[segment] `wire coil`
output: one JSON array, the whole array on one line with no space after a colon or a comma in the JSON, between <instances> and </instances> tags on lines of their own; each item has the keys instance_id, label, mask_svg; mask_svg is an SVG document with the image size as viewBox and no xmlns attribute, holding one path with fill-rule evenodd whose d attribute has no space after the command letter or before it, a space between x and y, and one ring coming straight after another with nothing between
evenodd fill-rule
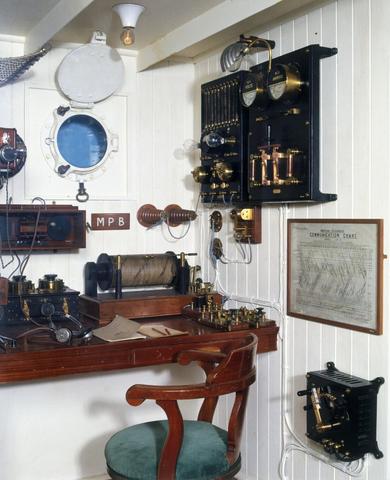
<instances>
[{"instance_id":1,"label":"wire coil","mask_svg":"<svg viewBox=\"0 0 390 480\"><path fill-rule=\"evenodd\" d=\"M174 283L177 273L177 259L175 254L169 252L164 254L132 255L120 255L121 260L122 282L122 287L133 287L154 286L158 285L165 286L170 286ZM115 287L115 268L117 256L110 256L106 254L101 254L97 261L98 269L100 273L98 278L99 286L102 290L107 290Z\"/></svg>"}]
</instances>

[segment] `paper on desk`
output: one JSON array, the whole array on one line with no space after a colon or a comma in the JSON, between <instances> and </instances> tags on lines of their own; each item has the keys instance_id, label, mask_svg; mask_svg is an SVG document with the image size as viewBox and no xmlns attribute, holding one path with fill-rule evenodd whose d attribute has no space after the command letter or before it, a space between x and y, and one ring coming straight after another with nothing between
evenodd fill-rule
<instances>
[{"instance_id":1,"label":"paper on desk","mask_svg":"<svg viewBox=\"0 0 390 480\"><path fill-rule=\"evenodd\" d=\"M93 334L97 337L109 342L121 341L122 340L143 339L147 337L143 334L138 332L140 324L134 321L119 315L116 315L114 319L107 325L103 327L93 330Z\"/></svg>"},{"instance_id":2,"label":"paper on desk","mask_svg":"<svg viewBox=\"0 0 390 480\"><path fill-rule=\"evenodd\" d=\"M168 327L163 326L165 325L159 324L145 324L139 326L138 332L147 336L151 338L158 338L168 336L172 336L185 335L189 333L186 331L181 331Z\"/></svg>"}]
</instances>

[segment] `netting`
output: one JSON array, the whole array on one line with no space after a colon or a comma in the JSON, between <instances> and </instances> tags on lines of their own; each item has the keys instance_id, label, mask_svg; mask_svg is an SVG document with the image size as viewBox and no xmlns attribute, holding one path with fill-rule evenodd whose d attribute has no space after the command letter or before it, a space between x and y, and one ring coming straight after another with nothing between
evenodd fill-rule
<instances>
[{"instance_id":1,"label":"netting","mask_svg":"<svg viewBox=\"0 0 390 480\"><path fill-rule=\"evenodd\" d=\"M24 73L35 63L49 51L51 47L48 43L39 50L31 54L18 57L0 58L0 86L6 85L16 80Z\"/></svg>"}]
</instances>

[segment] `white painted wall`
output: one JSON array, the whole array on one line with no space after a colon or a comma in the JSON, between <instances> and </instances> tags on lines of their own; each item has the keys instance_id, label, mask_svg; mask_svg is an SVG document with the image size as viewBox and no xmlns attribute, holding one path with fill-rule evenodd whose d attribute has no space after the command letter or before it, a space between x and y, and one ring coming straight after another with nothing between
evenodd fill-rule
<instances>
[{"instance_id":1,"label":"white painted wall","mask_svg":"<svg viewBox=\"0 0 390 480\"><path fill-rule=\"evenodd\" d=\"M250 266L237 265L221 268L221 282L229 292L243 296L285 302L285 218L385 218L385 252L389 251L387 228L390 213L389 204L388 134L389 130L389 56L388 25L390 13L387 0L339 0L298 17L289 19L267 31L253 31L277 41L275 54L282 54L311 43L338 47L339 55L322 61L321 135L322 191L339 194L337 202L315 206L291 206L286 210L277 206L263 207L263 243L254 249L254 260ZM82 288L82 267L86 261L94 260L100 252L123 253L178 251L200 248L206 280L214 277L207 260L209 210L204 208L201 220L183 241L173 242L159 231L146 231L137 225L134 214L142 203L154 203L158 208L177 201L184 206L193 206L196 195L189 174L194 162L174 159L173 152L186 138L199 135L199 84L219 76L219 51L196 60L194 89L194 67L187 65L169 65L136 75L130 58L126 58L127 83L120 93L130 98L127 104L127 122L133 127L129 134L129 188L126 199L88 202L87 211L130 211L132 220L131 231L114 233L95 232L88 235L87 248L76 254L37 255L32 258L26 274L35 281L46 272L56 272L73 288ZM135 382L163 382L180 379L181 371L173 366L1 387L0 407L3 414L3 442L0 450L1 478L8 480L73 480L104 473L102 448L110 433L129 423L160 414L151 404L133 410L124 404L123 395L127 386ZM240 478L248 480L277 480L282 448L281 413L286 415L295 434L304 442L304 414L301 400L294 393L304 387L305 371L324 368L326 361L334 360L338 369L370 379L379 376L389 377L389 338L388 331L389 301L386 295L389 278L388 266L385 262L384 336L377 337L307 322L289 317L281 334L287 358L285 371L288 388L284 398L286 408L282 412L282 342L278 351L258 357L258 380L251 391L243 447L243 468ZM23 138L31 125L26 125L26 91L32 83L46 87L65 51L56 49L38 63L26 77L26 81L0 89L0 126L15 126ZM369 459L360 479L390 480L388 455L390 425L386 410L389 396L386 382L379 394L378 442L386 457L381 460ZM348 476L308 456L295 452L286 461L286 478L296 480L347 480ZM29 179L25 170L10 182L10 190L15 202L27 201L25 194ZM231 227L226 210L224 228L221 235L228 257L234 258L237 253L231 240ZM0 41L0 57L22 54L22 45ZM229 399L218 410L219 421L225 418ZM263 54L248 60L248 66L266 60ZM115 175L106 177L110 188L115 181ZM39 160L30 156L29 163ZM270 316L280 321L273 311ZM6 192L0 191L2 202Z\"/></svg>"},{"instance_id":2,"label":"white painted wall","mask_svg":"<svg viewBox=\"0 0 390 480\"><path fill-rule=\"evenodd\" d=\"M385 252L389 251L388 227L390 218L389 187L389 56L388 25L390 18L390 6L388 0L338 0L275 26L268 31L249 32L276 40L275 57L312 43L338 48L338 55L322 60L321 125L322 192L339 194L336 202L314 206L290 206L286 210L277 206L263 206L262 244L253 249L254 259L251 265L231 265L220 269L221 282L227 291L236 295L282 302L285 311L286 288L286 218L383 218L385 222ZM294 433L305 443L305 414L302 409L304 400L296 397L296 391L305 388L305 372L325 368L326 361L334 361L340 370L369 379L379 376L389 377L389 300L388 296L389 270L385 261L384 322L384 335L378 337L292 318L286 318L281 334L287 358L285 369L287 388L284 398L286 408L282 411L282 341L278 351L257 357L258 380L251 392L243 448L244 464L241 477L247 480L277 480L282 448L281 411L286 416ZM389 446L388 387L386 383L379 392L378 429L378 443L385 456L381 461L370 457L360 479L390 480ZM311 457L295 451L287 457L285 478L296 480L344 480L351 477ZM196 129L199 136L199 108L200 84L220 76L219 59L220 51L197 59L196 68ZM219 236L223 241L227 257L234 259L237 255L232 239L232 226L228 221L228 208L225 213L225 225ZM203 252L207 252L209 212L205 211L198 238ZM261 54L248 59L247 66L264 61L267 55ZM220 418L225 417L226 404L219 409ZM203 268L213 271L204 256ZM277 314L271 310L270 316L280 322ZM291 442L291 435L286 435L286 442Z\"/></svg>"},{"instance_id":3,"label":"white painted wall","mask_svg":"<svg viewBox=\"0 0 390 480\"><path fill-rule=\"evenodd\" d=\"M108 123L116 113L112 106L120 98L120 105L126 104L125 111L120 111L126 136L120 139L121 160L109 166L105 175L97 183L91 182L86 185L93 198L99 197L105 200L91 200L80 208L87 208L87 220L91 212L131 212L131 227L129 231L105 232L92 232L87 235L87 248L75 253L40 254L33 255L26 270L27 277L35 282L46 273L55 272L72 288L83 290L82 270L86 261L94 261L101 252L126 254L135 253L156 253L168 251L195 251L194 226L184 240L176 241L170 238L166 229L146 230L136 222L136 211L142 204L151 203L160 209L172 203L178 203L184 208L194 208L193 192L186 180L191 168L188 157L177 161L173 154L185 139L193 136L193 65L164 65L152 71L135 74L135 57L125 56L124 60L126 68L126 82L114 98L104 102L98 107ZM14 385L1 386L0 405L3 435L0 459L2 480L74 480L104 473L105 467L103 451L105 442L112 433L125 426L153 416L163 416L159 408L150 403L136 409L128 406L124 398L125 391L133 383L164 383L184 380L182 371L176 367L163 367ZM27 167L10 181L9 189L15 203L29 203L34 195L60 199L60 203L78 203L73 201L77 184L65 180L57 179L43 160L38 143L34 139L41 119L52 112L52 97L58 95L55 90L54 77L57 66L67 52L66 48L56 48L32 68L22 80L0 89L0 126L16 127L22 138L26 140L28 149ZM0 58L23 54L23 44L0 41ZM31 91L39 91L42 102L36 105L36 95L31 102ZM5 188L0 193L0 201L5 203ZM50 186L57 181L57 196ZM179 226L174 232L178 235L183 232ZM9 275L11 267L1 273Z\"/></svg>"}]
</instances>

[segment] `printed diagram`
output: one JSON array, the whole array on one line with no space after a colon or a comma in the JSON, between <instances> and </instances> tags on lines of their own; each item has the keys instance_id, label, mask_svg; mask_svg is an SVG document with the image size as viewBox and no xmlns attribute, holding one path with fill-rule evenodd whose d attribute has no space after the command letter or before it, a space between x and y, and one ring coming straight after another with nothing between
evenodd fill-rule
<instances>
[{"instance_id":1,"label":"printed diagram","mask_svg":"<svg viewBox=\"0 0 390 480\"><path fill-rule=\"evenodd\" d=\"M321 321L336 322L371 329L376 325L377 313L377 225L371 224L357 225L353 223L340 225L334 223L330 227L325 223L297 223L292 226L289 248L289 311L291 315Z\"/></svg>"},{"instance_id":2,"label":"printed diagram","mask_svg":"<svg viewBox=\"0 0 390 480\"><path fill-rule=\"evenodd\" d=\"M357 250L333 248L326 248L319 256L316 249L310 247L301 254L298 254L300 257L298 261L301 265L301 272L299 280L299 287L306 291L310 291L314 293L323 293L347 300L352 299L358 300L367 293L366 289L367 285L367 269L372 270L372 259L370 250L362 248Z\"/></svg>"}]
</instances>

